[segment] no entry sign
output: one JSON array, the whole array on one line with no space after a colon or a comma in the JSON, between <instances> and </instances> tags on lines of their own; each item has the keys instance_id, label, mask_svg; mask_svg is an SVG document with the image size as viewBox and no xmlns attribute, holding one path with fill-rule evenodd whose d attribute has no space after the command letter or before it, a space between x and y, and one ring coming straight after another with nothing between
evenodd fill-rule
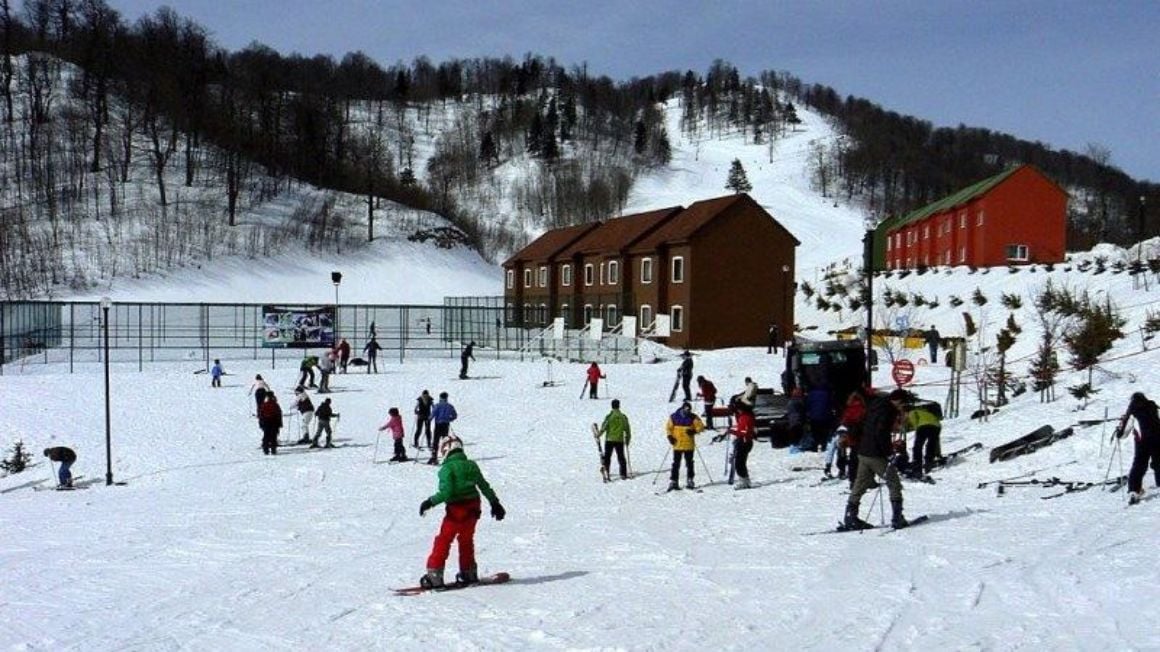
<instances>
[{"instance_id":1,"label":"no entry sign","mask_svg":"<svg viewBox=\"0 0 1160 652\"><path fill-rule=\"evenodd\" d=\"M915 374L915 366L910 360L902 359L894 362L891 372L893 380L900 388L912 382Z\"/></svg>"}]
</instances>

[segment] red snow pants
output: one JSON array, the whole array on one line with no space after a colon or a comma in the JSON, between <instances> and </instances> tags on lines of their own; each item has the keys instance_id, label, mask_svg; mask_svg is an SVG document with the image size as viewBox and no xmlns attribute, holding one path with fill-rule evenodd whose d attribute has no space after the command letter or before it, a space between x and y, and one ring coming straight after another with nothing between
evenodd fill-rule
<instances>
[{"instance_id":1,"label":"red snow pants","mask_svg":"<svg viewBox=\"0 0 1160 652\"><path fill-rule=\"evenodd\" d=\"M474 536L476 525L482 514L480 498L470 500L447 504L444 518L439 531L434 540L432 550L426 562L426 569L443 569L450 552L453 541L458 540L459 567L460 572L476 569L474 550Z\"/></svg>"}]
</instances>

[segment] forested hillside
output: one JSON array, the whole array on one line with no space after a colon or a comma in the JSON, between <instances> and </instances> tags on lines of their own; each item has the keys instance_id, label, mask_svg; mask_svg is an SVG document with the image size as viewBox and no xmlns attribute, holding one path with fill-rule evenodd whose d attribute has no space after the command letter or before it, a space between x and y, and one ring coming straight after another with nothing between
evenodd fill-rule
<instances>
[{"instance_id":1,"label":"forested hillside","mask_svg":"<svg viewBox=\"0 0 1160 652\"><path fill-rule=\"evenodd\" d=\"M1156 185L1137 182L1107 164L1106 152L1071 153L976 128L935 128L930 124L773 70L745 74L726 62L714 61L704 73L673 71L619 81L545 57L404 62L384 65L356 51L343 57L283 55L257 43L234 53L215 46L206 29L166 8L130 21L99 0L28 0L19 8L0 0L0 121L0 235L5 297L43 296L62 286L85 287L100 277L146 273L222 255L264 256L293 241L315 250L351 250L389 235L470 246L494 260L545 228L606 218L622 211L640 174L664 174L673 153L662 102L679 105L681 139L696 149L726 138L766 147L772 164L778 140L794 130L803 109L830 116L836 136L816 140L811 157L815 188L824 195L881 216L907 211L1017 162L1033 162L1073 193L1071 245L1084 247L1097 240L1125 243L1133 240L1140 195L1157 205Z\"/></svg>"}]
</instances>

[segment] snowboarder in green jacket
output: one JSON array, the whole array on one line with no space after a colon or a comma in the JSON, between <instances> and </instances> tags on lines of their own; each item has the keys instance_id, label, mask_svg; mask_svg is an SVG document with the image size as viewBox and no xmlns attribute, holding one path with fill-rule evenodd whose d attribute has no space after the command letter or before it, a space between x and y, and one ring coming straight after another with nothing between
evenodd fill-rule
<instances>
[{"instance_id":1,"label":"snowboarder in green jacket","mask_svg":"<svg viewBox=\"0 0 1160 652\"><path fill-rule=\"evenodd\" d=\"M444 458L438 474L439 483L437 492L422 502L419 509L420 516L439 503L446 503L445 515L426 564L426 573L419 582L425 588L439 588L444 586L444 567L453 541L458 541L459 569L456 579L457 583L468 584L478 582L478 576L474 550L474 534L477 522L481 516L481 493L489 501L492 517L501 522L507 513L475 462L467 458L460 437L450 434L441 441L438 452Z\"/></svg>"},{"instance_id":2,"label":"snowboarder in green jacket","mask_svg":"<svg viewBox=\"0 0 1160 652\"><path fill-rule=\"evenodd\" d=\"M603 468L606 475L609 471L611 459L614 449L616 453L621 479L628 479L625 454L625 447L631 444L631 427L627 416L620 411L620 402L617 398L611 401L611 410L605 418L598 433L605 436L605 443L603 453Z\"/></svg>"}]
</instances>

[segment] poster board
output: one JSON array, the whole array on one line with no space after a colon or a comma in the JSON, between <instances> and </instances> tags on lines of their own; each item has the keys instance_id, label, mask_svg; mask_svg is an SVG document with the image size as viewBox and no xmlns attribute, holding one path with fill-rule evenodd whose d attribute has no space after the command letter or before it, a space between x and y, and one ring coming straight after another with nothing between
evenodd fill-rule
<instances>
[{"instance_id":1,"label":"poster board","mask_svg":"<svg viewBox=\"0 0 1160 652\"><path fill-rule=\"evenodd\" d=\"M268 348L333 348L335 344L335 306L315 308L290 308L267 305L263 307L262 338L262 346Z\"/></svg>"}]
</instances>

